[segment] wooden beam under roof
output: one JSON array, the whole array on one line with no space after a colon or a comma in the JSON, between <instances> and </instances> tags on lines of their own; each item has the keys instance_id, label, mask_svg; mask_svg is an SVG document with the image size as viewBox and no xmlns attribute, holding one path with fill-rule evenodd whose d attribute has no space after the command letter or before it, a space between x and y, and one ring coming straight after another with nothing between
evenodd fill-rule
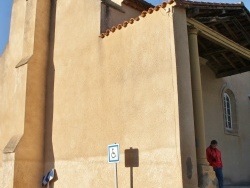
<instances>
[{"instance_id":1,"label":"wooden beam under roof","mask_svg":"<svg viewBox=\"0 0 250 188\"><path fill-rule=\"evenodd\" d=\"M241 30L241 32L245 38L248 42L249 44L250 42L250 37L246 30L245 29L237 19L235 18L236 19L232 19L232 21L238 29L240 32Z\"/></svg>"},{"instance_id":2,"label":"wooden beam under roof","mask_svg":"<svg viewBox=\"0 0 250 188\"><path fill-rule=\"evenodd\" d=\"M224 22L222 23L223 25L232 37L236 42L238 39L238 38L235 34L230 28L227 23Z\"/></svg>"},{"instance_id":3,"label":"wooden beam under roof","mask_svg":"<svg viewBox=\"0 0 250 188\"><path fill-rule=\"evenodd\" d=\"M238 70L236 66L237 65L233 65L235 64L225 55L227 54L222 53L221 55L225 58L228 63L229 61L229 63L234 69Z\"/></svg>"},{"instance_id":4,"label":"wooden beam under roof","mask_svg":"<svg viewBox=\"0 0 250 188\"><path fill-rule=\"evenodd\" d=\"M203 24L191 18L187 18L187 22L188 26L194 27L199 30L199 35L200 35L209 40L214 42L230 51L238 53L241 56L249 60L250 60L250 50L229 39L223 35L217 32Z\"/></svg>"},{"instance_id":5,"label":"wooden beam under roof","mask_svg":"<svg viewBox=\"0 0 250 188\"><path fill-rule=\"evenodd\" d=\"M201 17L201 16L195 19L204 24L209 24L216 23L214 24L222 23L230 21L230 19L233 17L229 16L223 16L225 17L220 16L222 17L217 16L205 17Z\"/></svg>"},{"instance_id":6,"label":"wooden beam under roof","mask_svg":"<svg viewBox=\"0 0 250 188\"><path fill-rule=\"evenodd\" d=\"M214 61L215 62L221 67L223 67L221 63L215 56L211 55L211 56Z\"/></svg>"},{"instance_id":7,"label":"wooden beam under roof","mask_svg":"<svg viewBox=\"0 0 250 188\"><path fill-rule=\"evenodd\" d=\"M234 54L239 61L239 63L240 61L243 66L248 66L246 64L238 54Z\"/></svg>"},{"instance_id":8,"label":"wooden beam under roof","mask_svg":"<svg viewBox=\"0 0 250 188\"><path fill-rule=\"evenodd\" d=\"M220 73L216 73L216 77L219 78L220 78L233 75L246 72L249 71L250 71L250 66L246 66L248 67L243 67L237 70L234 69Z\"/></svg>"},{"instance_id":9,"label":"wooden beam under roof","mask_svg":"<svg viewBox=\"0 0 250 188\"><path fill-rule=\"evenodd\" d=\"M220 48L222 49L215 49L208 51L207 49L207 51L202 53L202 56L207 57L213 55L224 53L228 50L224 48Z\"/></svg>"}]
</instances>

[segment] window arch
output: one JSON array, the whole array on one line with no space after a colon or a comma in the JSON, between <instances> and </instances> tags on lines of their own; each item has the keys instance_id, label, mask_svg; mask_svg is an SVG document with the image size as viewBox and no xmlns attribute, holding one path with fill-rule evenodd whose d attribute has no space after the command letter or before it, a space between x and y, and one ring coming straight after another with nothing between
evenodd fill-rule
<instances>
[{"instance_id":1,"label":"window arch","mask_svg":"<svg viewBox=\"0 0 250 188\"><path fill-rule=\"evenodd\" d=\"M223 100L224 104L223 102L224 106L224 112L225 124L225 128L228 129L232 129L232 114L231 101L229 95L226 93L222 94L224 95L224 102Z\"/></svg>"},{"instance_id":2,"label":"window arch","mask_svg":"<svg viewBox=\"0 0 250 188\"><path fill-rule=\"evenodd\" d=\"M237 117L236 106L236 102L234 94L230 89L225 89L223 92L223 108L224 120L224 124L225 132L231 134L237 134L238 132Z\"/></svg>"}]
</instances>

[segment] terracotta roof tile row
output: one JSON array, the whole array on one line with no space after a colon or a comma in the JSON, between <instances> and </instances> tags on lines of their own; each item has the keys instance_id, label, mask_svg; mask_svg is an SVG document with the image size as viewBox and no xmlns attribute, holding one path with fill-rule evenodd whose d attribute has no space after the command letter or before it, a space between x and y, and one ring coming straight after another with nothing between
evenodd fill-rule
<instances>
[{"instance_id":1,"label":"terracotta roof tile row","mask_svg":"<svg viewBox=\"0 0 250 188\"><path fill-rule=\"evenodd\" d=\"M145 18L147 14L151 14L155 11L157 11L161 8L165 8L167 5L168 4L174 3L173 2L173 0L166 2L164 2L160 5L155 6L154 8L150 8L146 11L142 11L140 16L136 17L137 18L132 18L128 21L125 21L121 24L119 24L116 26L111 27L113 28L107 29L105 33L101 33L99 37L102 38L107 37L105 36L109 36L110 33L114 33L117 30L121 30L122 28L126 28L129 24L133 24L135 21L139 21L141 18L139 17Z\"/></svg>"},{"instance_id":2,"label":"terracotta roof tile row","mask_svg":"<svg viewBox=\"0 0 250 188\"><path fill-rule=\"evenodd\" d=\"M99 38L105 38L103 37L109 36L110 33L113 33L117 30L121 30L122 28L126 28L129 24L133 24L135 21L139 21L141 19L140 17L144 18L147 14L151 14L155 11L157 11L161 8L164 8L168 5L166 4L171 4L175 2L177 7L178 6L188 8L196 7L196 8L200 7L204 7L213 9L217 9L220 7L228 7L238 9L243 7L244 9L244 3L240 2L241 3L227 3L209 2L194 1L186 0L169 0L166 2L164 2L160 5L158 5L153 8L152 7L150 8L146 11L145 10L141 12L141 15L136 18L132 18L128 21L124 21L123 23L106 30L106 32L100 34Z\"/></svg>"}]
</instances>

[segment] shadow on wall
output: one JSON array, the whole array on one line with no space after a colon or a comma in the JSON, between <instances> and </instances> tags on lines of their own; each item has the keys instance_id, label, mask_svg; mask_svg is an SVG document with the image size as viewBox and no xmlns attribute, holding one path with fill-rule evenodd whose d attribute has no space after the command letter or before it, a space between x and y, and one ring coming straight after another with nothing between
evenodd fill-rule
<instances>
[{"instance_id":1,"label":"shadow on wall","mask_svg":"<svg viewBox=\"0 0 250 188\"><path fill-rule=\"evenodd\" d=\"M191 157L188 157L186 161L186 170L187 168L186 174L189 180L190 179L192 178L193 166L191 159Z\"/></svg>"},{"instance_id":2,"label":"shadow on wall","mask_svg":"<svg viewBox=\"0 0 250 188\"><path fill-rule=\"evenodd\" d=\"M125 167L130 167L130 187L133 188L133 167L139 167L139 150L137 149L133 149L131 146L130 149L126 149L125 152Z\"/></svg>"},{"instance_id":3,"label":"shadow on wall","mask_svg":"<svg viewBox=\"0 0 250 188\"><path fill-rule=\"evenodd\" d=\"M46 112L45 139L45 146L44 150L45 159L44 174L47 174L51 169L55 169L55 161L54 156L52 137L53 135L53 120L54 98L54 84L55 70L53 58L54 54L54 46L55 32L56 10L57 4L57 0L53 0L51 1L50 24L50 33L49 40L50 38L49 49L49 55L48 62L47 77L46 98ZM56 170L55 171L54 178L49 183L50 188L54 188L54 182L58 179L57 175Z\"/></svg>"}]
</instances>

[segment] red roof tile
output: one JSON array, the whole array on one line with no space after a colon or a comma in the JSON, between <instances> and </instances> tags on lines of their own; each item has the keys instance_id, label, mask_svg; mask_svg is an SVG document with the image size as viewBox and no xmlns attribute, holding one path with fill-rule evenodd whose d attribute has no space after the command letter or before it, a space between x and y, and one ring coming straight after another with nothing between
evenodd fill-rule
<instances>
[{"instance_id":1,"label":"red roof tile","mask_svg":"<svg viewBox=\"0 0 250 188\"><path fill-rule=\"evenodd\" d=\"M157 11L161 8L165 8L167 5L168 4L176 3L176 6L179 6L187 8L196 7L204 7L214 9L222 8L229 7L227 8L241 9L245 7L244 4L245 3L226 3L206 2L196 1L184 0L170 0L166 2L164 2L160 5L158 5L153 8L152 7L150 8L146 11L145 10L141 12L140 16L136 18L132 18L128 21L125 21L121 24L116 25L118 26L113 26L113 27L107 30L103 33L101 33L99 37L104 38L104 37L109 35L110 32L115 32L117 29L120 30L123 28L125 28L130 24L134 24L135 21L139 21L141 17L142 18L146 17L147 14L151 14L155 11ZM136 0L124 0L123 3L126 2L133 2ZM144 4L146 7L145 1L142 0Z\"/></svg>"},{"instance_id":2,"label":"red roof tile","mask_svg":"<svg viewBox=\"0 0 250 188\"><path fill-rule=\"evenodd\" d=\"M100 34L99 38L105 38L103 37L109 36L110 32L114 33L117 30L121 30L122 28L126 28L127 26L131 24L131 25L135 23L135 22L140 20L142 18L146 17L147 14L151 14L155 11L157 11L161 8L164 8L168 5L166 4L171 4L175 1L171 0L167 2L164 2L160 5L155 6L154 8L150 8L146 11L142 11L140 16L136 17L137 18L132 18L128 21L125 21L121 24L116 25L118 26L114 26L111 28L106 30L106 32Z\"/></svg>"}]
</instances>

